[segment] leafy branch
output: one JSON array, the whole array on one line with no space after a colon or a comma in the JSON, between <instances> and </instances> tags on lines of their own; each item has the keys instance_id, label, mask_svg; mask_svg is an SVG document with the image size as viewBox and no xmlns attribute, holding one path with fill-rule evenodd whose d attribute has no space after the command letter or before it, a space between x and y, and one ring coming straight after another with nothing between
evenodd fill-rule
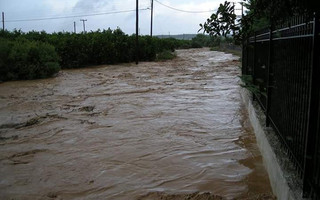
<instances>
[{"instance_id":1,"label":"leafy branch","mask_svg":"<svg viewBox=\"0 0 320 200\"><path fill-rule=\"evenodd\" d=\"M217 11L210 16L204 24L200 24L200 28L198 32L202 30L203 30L203 32L215 37L222 36L226 37L232 33L235 34L238 30L239 32L239 26L237 26L235 22L236 20L236 16L235 12L234 5L229 2L225 1L224 4L220 4L220 5Z\"/></svg>"}]
</instances>

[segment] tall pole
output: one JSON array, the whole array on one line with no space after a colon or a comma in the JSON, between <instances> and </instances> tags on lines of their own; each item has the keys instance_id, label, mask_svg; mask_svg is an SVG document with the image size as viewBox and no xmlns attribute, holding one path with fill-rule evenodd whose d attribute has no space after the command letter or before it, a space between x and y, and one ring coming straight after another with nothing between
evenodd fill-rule
<instances>
[{"instance_id":1,"label":"tall pole","mask_svg":"<svg viewBox=\"0 0 320 200\"><path fill-rule=\"evenodd\" d=\"M241 4L241 8L242 18L244 15L244 10L243 1Z\"/></svg>"},{"instance_id":2,"label":"tall pole","mask_svg":"<svg viewBox=\"0 0 320 200\"><path fill-rule=\"evenodd\" d=\"M136 0L136 64L138 64L139 58L139 40L138 42L139 38L138 36L139 32L139 4L138 0Z\"/></svg>"},{"instance_id":3,"label":"tall pole","mask_svg":"<svg viewBox=\"0 0 320 200\"><path fill-rule=\"evenodd\" d=\"M315 153L317 148L316 144L317 138L318 118L319 118L318 114L319 106L319 93L318 89L320 72L319 67L319 61L318 57L319 47L317 44L319 44L319 36L318 38L320 32L319 13L315 11L314 15L313 24L311 60L311 68L310 72L311 76L311 85L309 90L308 121L306 138L305 143L305 147L303 172L303 197L310 197L313 188L310 187L309 182L314 176L318 169L315 164L317 158Z\"/></svg>"},{"instance_id":4,"label":"tall pole","mask_svg":"<svg viewBox=\"0 0 320 200\"><path fill-rule=\"evenodd\" d=\"M3 32L5 30L4 17L4 12L2 12L2 20Z\"/></svg>"},{"instance_id":5,"label":"tall pole","mask_svg":"<svg viewBox=\"0 0 320 200\"><path fill-rule=\"evenodd\" d=\"M233 14L235 14L235 2L233 2ZM233 37L235 37L235 30L233 30ZM235 21L232 22L235 24Z\"/></svg>"},{"instance_id":6,"label":"tall pole","mask_svg":"<svg viewBox=\"0 0 320 200\"><path fill-rule=\"evenodd\" d=\"M85 21L87 21L87 19L81 19L79 20L83 22L83 26L84 34L86 32L85 29Z\"/></svg>"},{"instance_id":7,"label":"tall pole","mask_svg":"<svg viewBox=\"0 0 320 200\"><path fill-rule=\"evenodd\" d=\"M246 38L242 37L242 43L241 47L242 49L241 53L242 67L242 75L246 75L248 74L247 70L247 66L244 66L244 63L243 65L245 57L244 55L248 53L247 52L248 50L246 49L248 44L245 43L245 39ZM242 25L242 20L244 16L244 9L243 2L241 2L241 23ZM244 62L247 63L247 60ZM246 48L245 46L246 44Z\"/></svg>"},{"instance_id":8,"label":"tall pole","mask_svg":"<svg viewBox=\"0 0 320 200\"><path fill-rule=\"evenodd\" d=\"M74 20L74 33L76 33L76 22Z\"/></svg>"},{"instance_id":9,"label":"tall pole","mask_svg":"<svg viewBox=\"0 0 320 200\"><path fill-rule=\"evenodd\" d=\"M151 38L153 35L153 0L151 0L151 20L150 33Z\"/></svg>"}]
</instances>

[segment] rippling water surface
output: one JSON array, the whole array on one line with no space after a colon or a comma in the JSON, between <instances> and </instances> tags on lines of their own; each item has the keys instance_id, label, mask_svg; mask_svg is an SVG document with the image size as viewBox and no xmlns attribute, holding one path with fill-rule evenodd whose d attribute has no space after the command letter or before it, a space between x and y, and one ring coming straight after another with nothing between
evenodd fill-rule
<instances>
[{"instance_id":1,"label":"rippling water surface","mask_svg":"<svg viewBox=\"0 0 320 200\"><path fill-rule=\"evenodd\" d=\"M178 59L166 62L145 62L138 65L129 64L63 71L55 78L43 80L9 82L0 84L0 199L134 199L149 192L160 191L171 193L210 192L228 198L252 196L271 192L270 185L248 120L246 111L240 100L238 77L240 73L238 58L229 54L202 49L178 51Z\"/></svg>"}]
</instances>

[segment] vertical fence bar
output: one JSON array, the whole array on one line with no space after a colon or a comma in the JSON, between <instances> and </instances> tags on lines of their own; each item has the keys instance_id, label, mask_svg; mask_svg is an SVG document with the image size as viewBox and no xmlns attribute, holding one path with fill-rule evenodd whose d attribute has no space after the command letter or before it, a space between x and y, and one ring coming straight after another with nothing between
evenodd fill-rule
<instances>
[{"instance_id":1,"label":"vertical fence bar","mask_svg":"<svg viewBox=\"0 0 320 200\"><path fill-rule=\"evenodd\" d=\"M252 80L254 86L255 84L255 75L256 59L256 35L257 35L255 31L254 35L254 39L253 52L253 59L252 74ZM253 93L252 97L253 99L254 102L256 98L256 94Z\"/></svg>"},{"instance_id":2,"label":"vertical fence bar","mask_svg":"<svg viewBox=\"0 0 320 200\"><path fill-rule=\"evenodd\" d=\"M247 75L247 69L246 71L247 67L248 66L244 66L248 64L246 63L248 62L244 61L245 47L245 41L246 40L242 39L242 51L241 55L242 69L242 75Z\"/></svg>"},{"instance_id":3,"label":"vertical fence bar","mask_svg":"<svg viewBox=\"0 0 320 200\"><path fill-rule=\"evenodd\" d=\"M254 37L253 52L253 61L252 72L253 84L255 84L255 74L256 60L256 32L254 33Z\"/></svg>"},{"instance_id":4,"label":"vertical fence bar","mask_svg":"<svg viewBox=\"0 0 320 200\"><path fill-rule=\"evenodd\" d=\"M315 13L313 21L313 36L312 47L311 70L311 78L310 83L311 85L309 93L310 96L308 112L308 120L305 150L304 168L303 183L303 196L308 197L311 195L312 189L310 185L312 178L314 168L313 164L315 151L315 142L317 130L319 102L319 82L320 72L317 54L319 51L319 32L320 34L319 27L319 13Z\"/></svg>"},{"instance_id":5,"label":"vertical fence bar","mask_svg":"<svg viewBox=\"0 0 320 200\"><path fill-rule=\"evenodd\" d=\"M273 45L272 38L273 40L272 34L273 28L272 24L270 27L269 36L269 45L268 54L267 73L267 91L266 108L266 126L269 127L270 125L270 120L269 116L271 104L271 94L273 82L272 75L273 71L272 66Z\"/></svg>"},{"instance_id":6,"label":"vertical fence bar","mask_svg":"<svg viewBox=\"0 0 320 200\"><path fill-rule=\"evenodd\" d=\"M246 69L248 75L249 73L249 46L250 44L249 37L247 37L246 42Z\"/></svg>"}]
</instances>

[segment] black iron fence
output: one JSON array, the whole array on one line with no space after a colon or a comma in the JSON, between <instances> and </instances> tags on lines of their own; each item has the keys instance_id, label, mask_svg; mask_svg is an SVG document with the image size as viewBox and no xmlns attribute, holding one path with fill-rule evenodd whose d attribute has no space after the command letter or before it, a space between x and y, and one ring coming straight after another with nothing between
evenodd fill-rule
<instances>
[{"instance_id":1,"label":"black iron fence","mask_svg":"<svg viewBox=\"0 0 320 200\"><path fill-rule=\"evenodd\" d=\"M265 29L257 32L251 37L247 38L243 43L243 48L242 69L243 75L251 75L252 79L251 87L254 87L254 98L265 112L267 126L272 126L279 137L290 158L296 167L296 171L303 180L303 189L304 197L310 197L314 199L320 199L320 104L320 46L319 39L320 27L319 16L315 15L313 19L304 16L294 17L290 21L272 28Z\"/></svg>"}]
</instances>

